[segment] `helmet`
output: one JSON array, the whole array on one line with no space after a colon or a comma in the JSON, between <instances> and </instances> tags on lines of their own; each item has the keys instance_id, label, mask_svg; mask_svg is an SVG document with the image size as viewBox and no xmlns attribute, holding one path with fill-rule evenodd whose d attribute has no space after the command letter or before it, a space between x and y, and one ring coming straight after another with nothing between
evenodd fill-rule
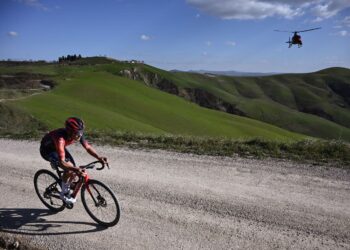
<instances>
[{"instance_id":1,"label":"helmet","mask_svg":"<svg viewBox=\"0 0 350 250\"><path fill-rule=\"evenodd\" d=\"M83 134L85 126L84 127L84 122L80 118L74 117L69 117L71 118L67 118L67 120L65 122L65 126L66 130L70 133L77 133L81 136Z\"/></svg>"}]
</instances>

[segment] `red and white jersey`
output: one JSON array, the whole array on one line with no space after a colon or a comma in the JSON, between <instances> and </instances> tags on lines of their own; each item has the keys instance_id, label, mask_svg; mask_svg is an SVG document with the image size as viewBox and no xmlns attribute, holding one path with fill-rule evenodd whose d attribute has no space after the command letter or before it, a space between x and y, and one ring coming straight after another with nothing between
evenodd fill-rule
<instances>
[{"instance_id":1,"label":"red and white jersey","mask_svg":"<svg viewBox=\"0 0 350 250\"><path fill-rule=\"evenodd\" d=\"M65 161L65 147L66 147L76 142L75 140L69 137L67 132L65 128L61 128L52 131L46 134L43 138L41 142L41 147L47 152L51 152L56 151L58 154L61 161ZM86 150L90 148L91 146L87 141L84 136L85 135L82 135L79 141L81 144Z\"/></svg>"}]
</instances>

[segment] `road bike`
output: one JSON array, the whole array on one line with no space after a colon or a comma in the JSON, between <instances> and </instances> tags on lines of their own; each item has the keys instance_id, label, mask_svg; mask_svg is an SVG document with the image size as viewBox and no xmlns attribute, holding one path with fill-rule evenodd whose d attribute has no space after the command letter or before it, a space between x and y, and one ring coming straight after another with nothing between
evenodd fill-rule
<instances>
[{"instance_id":1,"label":"road bike","mask_svg":"<svg viewBox=\"0 0 350 250\"><path fill-rule=\"evenodd\" d=\"M117 199L113 191L105 184L97 180L90 178L86 170L95 168L96 164L100 164L103 165L95 170L101 170L105 168L105 164L99 161L95 161L83 166L79 167L85 171L85 174L81 176L76 175L74 180L71 183L71 197L75 198L81 189L81 198L84 208L91 218L99 224L108 227L116 225L118 223L120 216L120 207ZM54 212L59 212L64 210L65 208L72 209L74 205L63 201L60 196L63 170L58 167L58 163L51 163L52 168L57 171L57 175L46 169L42 169L36 172L34 179L35 190L39 198L47 208Z\"/></svg>"}]
</instances>

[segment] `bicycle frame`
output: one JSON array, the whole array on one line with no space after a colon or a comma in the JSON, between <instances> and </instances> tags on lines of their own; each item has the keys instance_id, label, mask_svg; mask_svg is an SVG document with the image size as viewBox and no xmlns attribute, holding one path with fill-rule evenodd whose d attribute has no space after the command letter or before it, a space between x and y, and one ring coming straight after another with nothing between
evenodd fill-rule
<instances>
[{"instance_id":1,"label":"bicycle frame","mask_svg":"<svg viewBox=\"0 0 350 250\"><path fill-rule=\"evenodd\" d=\"M118 223L120 216L120 207L117 199L113 191L106 185L103 182L90 178L86 170L82 175L69 176L69 181L71 185L71 191L72 189L71 197L76 198L80 190L82 203L86 211L94 221L101 225L110 227L115 225ZM52 164L51 165L57 174L45 169L38 170L34 176L34 181L35 191L44 205L52 211L59 212L66 208L71 210L74 206L74 203L70 203L62 201L59 185L62 187L62 178L65 171L58 166L60 165ZM100 170L104 169L105 165L109 168L108 164L98 161L96 161L83 166L78 167L83 170L92 169ZM100 163L103 167L95 167L96 163ZM58 204L53 198L60 200ZM76 176L79 176L76 182ZM96 211L96 207L99 209ZM101 216L101 211L103 215Z\"/></svg>"},{"instance_id":2,"label":"bicycle frame","mask_svg":"<svg viewBox=\"0 0 350 250\"><path fill-rule=\"evenodd\" d=\"M70 195L75 199L81 189L82 186L85 185L88 192L91 196L97 206L98 202L95 199L90 189L90 185L86 185L90 179L90 178L87 172L86 171L84 175L79 177L79 180L74 188L74 190L72 194ZM62 176L64 172L63 170L60 170L58 166L55 166L55 169L60 180L61 182L62 180ZM102 162L96 161L85 166L81 166L86 170L91 164L99 163L97 162L101 163ZM104 164L101 165L103 165L101 168L97 168L97 170L101 170L104 168ZM96 192L100 195L100 194L98 190L94 188ZM108 164L107 166L109 167Z\"/></svg>"},{"instance_id":3,"label":"bicycle frame","mask_svg":"<svg viewBox=\"0 0 350 250\"><path fill-rule=\"evenodd\" d=\"M74 198L76 197L82 186L82 185L87 183L90 178L86 172L84 176L80 176L79 179L79 180L74 188L74 190L71 196ZM88 190L90 194L91 193L88 186L87 185L87 190Z\"/></svg>"}]
</instances>

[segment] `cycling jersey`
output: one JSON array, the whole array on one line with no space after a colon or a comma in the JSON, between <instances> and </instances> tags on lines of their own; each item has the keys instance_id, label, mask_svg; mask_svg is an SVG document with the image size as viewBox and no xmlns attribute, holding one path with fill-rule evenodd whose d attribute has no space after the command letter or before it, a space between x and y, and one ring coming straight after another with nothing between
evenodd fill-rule
<instances>
[{"instance_id":1,"label":"cycling jersey","mask_svg":"<svg viewBox=\"0 0 350 250\"><path fill-rule=\"evenodd\" d=\"M65 147L70 145L74 143L74 139L70 138L65 128L61 128L52 131L46 134L41 141L41 145L40 150L44 152L48 155L52 152L57 152L60 160L65 162L66 156L66 151ZM82 135L79 141L81 144L86 150L90 148L91 146L87 141L84 136L85 135Z\"/></svg>"}]
</instances>

